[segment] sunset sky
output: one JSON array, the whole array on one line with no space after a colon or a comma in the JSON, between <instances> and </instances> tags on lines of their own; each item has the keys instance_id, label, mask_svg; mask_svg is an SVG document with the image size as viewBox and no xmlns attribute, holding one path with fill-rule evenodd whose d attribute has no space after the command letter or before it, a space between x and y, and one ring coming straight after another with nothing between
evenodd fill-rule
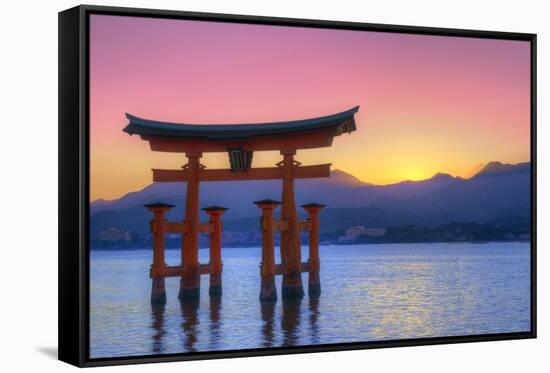
<instances>
[{"instance_id":1,"label":"sunset sky","mask_svg":"<svg viewBox=\"0 0 550 373\"><path fill-rule=\"evenodd\" d=\"M183 154L153 153L147 142L121 131L127 123L125 112L148 119L189 123L235 123L280 121L322 116L359 106L356 132L335 138L332 148L298 151L297 159L304 164L328 163L365 181L376 184L425 179L438 172L467 177L477 165L496 160L508 163L528 162L530 151L530 55L529 42L287 27L92 15L90 29L90 143L91 199L112 199L142 188L152 182L151 168L178 168L186 162ZM256 152L253 166L272 166L281 159L277 152ZM227 154L206 154L201 161L210 168L228 167Z\"/></svg>"}]
</instances>

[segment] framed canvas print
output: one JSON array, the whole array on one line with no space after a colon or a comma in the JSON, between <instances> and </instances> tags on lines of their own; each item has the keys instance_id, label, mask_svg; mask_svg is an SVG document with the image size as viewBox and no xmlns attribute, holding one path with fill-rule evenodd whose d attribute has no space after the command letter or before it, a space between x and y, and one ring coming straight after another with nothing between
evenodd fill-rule
<instances>
[{"instance_id":1,"label":"framed canvas print","mask_svg":"<svg viewBox=\"0 0 550 373\"><path fill-rule=\"evenodd\" d=\"M536 149L536 35L527 34L89 6L80 6L59 13L59 358L76 366L89 366L512 339L536 337Z\"/></svg>"}]
</instances>

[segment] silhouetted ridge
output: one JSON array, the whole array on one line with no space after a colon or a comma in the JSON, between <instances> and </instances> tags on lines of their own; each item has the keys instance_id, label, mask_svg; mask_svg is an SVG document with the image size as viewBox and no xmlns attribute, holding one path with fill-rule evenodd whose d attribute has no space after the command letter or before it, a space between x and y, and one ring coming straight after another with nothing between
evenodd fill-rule
<instances>
[{"instance_id":1,"label":"silhouetted ridge","mask_svg":"<svg viewBox=\"0 0 550 373\"><path fill-rule=\"evenodd\" d=\"M332 181L340 183L360 185L367 185L369 184L361 181L361 180L354 176L341 170L337 169L336 169L332 171L331 172L331 177Z\"/></svg>"},{"instance_id":2,"label":"silhouetted ridge","mask_svg":"<svg viewBox=\"0 0 550 373\"><path fill-rule=\"evenodd\" d=\"M455 179L453 176L445 173L438 172L433 176L432 177L430 180L437 181L449 181Z\"/></svg>"},{"instance_id":3,"label":"silhouetted ridge","mask_svg":"<svg viewBox=\"0 0 550 373\"><path fill-rule=\"evenodd\" d=\"M495 176L505 174L520 172L530 172L530 162L527 162L515 164L508 164L502 163L498 161L490 162L479 171L474 177L487 176Z\"/></svg>"},{"instance_id":4,"label":"silhouetted ridge","mask_svg":"<svg viewBox=\"0 0 550 373\"><path fill-rule=\"evenodd\" d=\"M375 228L410 224L415 225L470 221L481 222L508 217L528 218L530 214L530 163L508 165L492 161L476 177L464 179L439 172L427 180L402 182L389 185L370 185L341 170L334 170L328 178L300 179L296 181L296 202L298 206L314 201L328 206L322 212L322 230L329 231L359 225ZM129 193L117 200L91 205L90 231L93 236L106 229L115 228L127 230L133 234L150 235L149 222L152 214L142 205L162 201L176 206L167 213L167 219L180 222L184 215L186 182L154 183L136 192ZM251 202L268 198L275 199L281 198L281 180L254 180L250 181L201 182L200 208L215 205L230 209L223 215L224 225L229 231L244 232L258 229L259 208ZM207 221L208 217L201 211L201 221ZM302 208L298 208L300 214L305 214Z\"/></svg>"}]
</instances>

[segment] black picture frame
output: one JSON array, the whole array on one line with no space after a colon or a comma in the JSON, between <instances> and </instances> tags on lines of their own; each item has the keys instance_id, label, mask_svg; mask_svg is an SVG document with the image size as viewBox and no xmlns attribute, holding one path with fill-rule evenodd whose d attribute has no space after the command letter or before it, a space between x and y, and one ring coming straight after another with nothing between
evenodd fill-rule
<instances>
[{"instance_id":1,"label":"black picture frame","mask_svg":"<svg viewBox=\"0 0 550 373\"><path fill-rule=\"evenodd\" d=\"M537 113L536 98L536 34L377 24L350 22L205 13L162 10L81 5L59 13L59 211L59 360L81 367L224 358L378 348L488 341L536 338L537 322L537 268L536 237L537 194L536 127ZM271 25L277 25L400 33L516 40L529 41L531 48L531 267L531 331L525 332L397 340L374 342L343 343L308 346L173 354L90 359L88 342L89 326L88 310L89 306L89 229L88 225L89 209L89 111L88 98L89 78L88 74L89 18L90 14L98 14L228 22Z\"/></svg>"}]
</instances>

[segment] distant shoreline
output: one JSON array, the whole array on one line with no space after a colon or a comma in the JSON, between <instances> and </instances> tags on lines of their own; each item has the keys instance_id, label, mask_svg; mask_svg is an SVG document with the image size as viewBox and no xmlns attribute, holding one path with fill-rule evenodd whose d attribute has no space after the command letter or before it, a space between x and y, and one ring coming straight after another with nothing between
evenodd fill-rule
<instances>
[{"instance_id":1,"label":"distant shoreline","mask_svg":"<svg viewBox=\"0 0 550 373\"><path fill-rule=\"evenodd\" d=\"M434 245L438 244L455 245L480 245L496 243L526 243L531 244L531 240L509 240L505 241L468 241L458 242L454 241L442 242L401 242L369 243L346 243L339 244L335 243L325 244L320 244L321 247L336 246L342 247L349 246L367 246L381 245L385 246L392 245L427 245L425 244ZM99 247L89 247L90 251L152 251L152 247L138 246L140 247ZM256 245L244 246L226 246L221 249L232 249L255 248L261 249L261 246ZM181 247L168 247L164 249L167 251L181 250ZM199 250L208 250L208 247L199 247ZM308 248L307 244L301 246Z\"/></svg>"}]
</instances>

